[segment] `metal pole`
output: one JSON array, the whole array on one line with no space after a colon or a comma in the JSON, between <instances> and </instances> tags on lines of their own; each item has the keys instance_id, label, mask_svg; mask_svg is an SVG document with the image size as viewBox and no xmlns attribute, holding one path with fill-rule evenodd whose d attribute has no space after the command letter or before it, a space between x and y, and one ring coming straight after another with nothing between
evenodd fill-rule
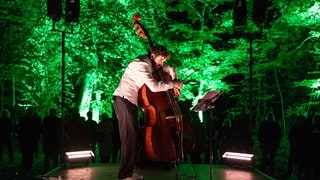
<instances>
[{"instance_id":1,"label":"metal pole","mask_svg":"<svg viewBox=\"0 0 320 180\"><path fill-rule=\"evenodd\" d=\"M209 147L210 153L209 151L210 157L210 180L214 179L213 178L213 155L214 157L213 150L213 122L214 121L213 114L214 116L213 109L213 105L211 102L209 105L210 110L209 108L210 113L209 122L209 143L210 149Z\"/></svg>"},{"instance_id":2,"label":"metal pole","mask_svg":"<svg viewBox=\"0 0 320 180\"><path fill-rule=\"evenodd\" d=\"M3 109L4 105L4 87L2 83L2 78L0 82L1 86L1 111Z\"/></svg>"},{"instance_id":3,"label":"metal pole","mask_svg":"<svg viewBox=\"0 0 320 180\"><path fill-rule=\"evenodd\" d=\"M64 31L62 31L62 73L61 71L62 75L61 85L62 89L61 104L61 117L63 120L64 116L64 112L65 98L65 36L66 32Z\"/></svg>"},{"instance_id":4,"label":"metal pole","mask_svg":"<svg viewBox=\"0 0 320 180\"><path fill-rule=\"evenodd\" d=\"M250 101L249 99L250 105L250 123L249 121L250 125L250 134L252 130L252 118L253 104L252 100L253 102L253 80L252 75L253 77L252 69L253 65L252 50L252 43L253 39L251 33L249 36L250 47L249 52L250 50L250 60L249 64L250 74Z\"/></svg>"},{"instance_id":5,"label":"metal pole","mask_svg":"<svg viewBox=\"0 0 320 180\"><path fill-rule=\"evenodd\" d=\"M62 76L61 83L61 125L62 127L61 134L63 146L62 148L64 149L65 147L66 142L65 133L65 122L64 115L65 97L65 38L66 32L64 31L62 31L62 45L61 43L62 49L62 59L61 76ZM64 151L63 149L61 152L61 162L64 162L64 157L63 159Z\"/></svg>"}]
</instances>

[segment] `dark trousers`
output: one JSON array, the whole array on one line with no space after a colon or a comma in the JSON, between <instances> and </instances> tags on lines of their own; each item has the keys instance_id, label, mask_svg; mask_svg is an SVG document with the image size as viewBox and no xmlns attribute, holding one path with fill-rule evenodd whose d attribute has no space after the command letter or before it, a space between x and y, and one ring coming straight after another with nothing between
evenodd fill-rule
<instances>
[{"instance_id":1,"label":"dark trousers","mask_svg":"<svg viewBox=\"0 0 320 180\"><path fill-rule=\"evenodd\" d=\"M7 146L8 154L10 162L12 162L14 158L13 154L13 150L11 137L0 137L1 138L0 141L0 162L2 161L3 157L3 152L4 146Z\"/></svg>"},{"instance_id":2,"label":"dark trousers","mask_svg":"<svg viewBox=\"0 0 320 180\"><path fill-rule=\"evenodd\" d=\"M100 162L103 163L109 163L110 159L110 155L100 155Z\"/></svg>"},{"instance_id":3,"label":"dark trousers","mask_svg":"<svg viewBox=\"0 0 320 180\"><path fill-rule=\"evenodd\" d=\"M120 147L120 145L119 145L115 143L114 142L112 153L112 163L116 163L118 158L118 154Z\"/></svg>"},{"instance_id":4,"label":"dark trousers","mask_svg":"<svg viewBox=\"0 0 320 180\"><path fill-rule=\"evenodd\" d=\"M264 171L265 171L268 166L269 168L270 174L273 175L275 168L275 160L276 152L276 148L262 148L261 151L262 151L261 158L261 170Z\"/></svg>"},{"instance_id":5,"label":"dark trousers","mask_svg":"<svg viewBox=\"0 0 320 180\"><path fill-rule=\"evenodd\" d=\"M44 161L45 169L48 170L52 168L52 167L55 168L58 166L58 158L59 160L58 151L57 153L49 152L44 152ZM53 161L53 165L51 167L50 163L51 165L51 160Z\"/></svg>"},{"instance_id":6,"label":"dark trousers","mask_svg":"<svg viewBox=\"0 0 320 180\"><path fill-rule=\"evenodd\" d=\"M118 178L121 179L132 176L137 160L139 149L139 144L138 113L138 107L129 101L121 97L114 96L114 100L113 104L118 121L119 125L119 131L121 142L121 153L120 166L118 174Z\"/></svg>"},{"instance_id":7,"label":"dark trousers","mask_svg":"<svg viewBox=\"0 0 320 180\"><path fill-rule=\"evenodd\" d=\"M35 152L34 148L30 147L32 148L26 148L22 150L22 167L24 172L30 172L32 168L33 162L33 160Z\"/></svg>"}]
</instances>

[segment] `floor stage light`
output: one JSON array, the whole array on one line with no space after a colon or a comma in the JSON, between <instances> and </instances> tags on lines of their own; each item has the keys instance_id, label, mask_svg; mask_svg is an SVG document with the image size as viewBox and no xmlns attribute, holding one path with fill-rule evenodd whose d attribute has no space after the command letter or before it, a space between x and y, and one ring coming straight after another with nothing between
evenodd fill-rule
<instances>
[{"instance_id":1,"label":"floor stage light","mask_svg":"<svg viewBox=\"0 0 320 180\"><path fill-rule=\"evenodd\" d=\"M94 154L91 150L85 150L83 151L79 151L65 152L67 162L72 163L84 163L86 164L90 162L95 155Z\"/></svg>"}]
</instances>

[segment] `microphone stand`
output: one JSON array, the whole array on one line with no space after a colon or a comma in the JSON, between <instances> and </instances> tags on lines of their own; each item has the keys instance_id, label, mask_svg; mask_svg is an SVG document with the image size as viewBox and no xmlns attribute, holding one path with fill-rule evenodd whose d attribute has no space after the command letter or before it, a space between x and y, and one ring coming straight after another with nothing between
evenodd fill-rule
<instances>
[{"instance_id":1,"label":"microphone stand","mask_svg":"<svg viewBox=\"0 0 320 180\"><path fill-rule=\"evenodd\" d=\"M213 115L213 108L214 110L213 102L210 101L208 104L209 106L208 108L210 109L209 120L209 147L210 145L209 149L210 171L210 180L212 180L213 176L213 120L214 122Z\"/></svg>"}]
</instances>

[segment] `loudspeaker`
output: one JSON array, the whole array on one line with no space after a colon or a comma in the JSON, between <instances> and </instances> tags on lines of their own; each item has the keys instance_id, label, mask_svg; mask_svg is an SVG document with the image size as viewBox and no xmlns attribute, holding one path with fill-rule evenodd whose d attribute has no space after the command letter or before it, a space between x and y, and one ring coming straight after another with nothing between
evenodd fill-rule
<instances>
[{"instance_id":1,"label":"loudspeaker","mask_svg":"<svg viewBox=\"0 0 320 180\"><path fill-rule=\"evenodd\" d=\"M62 15L62 0L47 0L47 16L51 18L52 18L53 21L59 21L61 19Z\"/></svg>"},{"instance_id":2,"label":"loudspeaker","mask_svg":"<svg viewBox=\"0 0 320 180\"><path fill-rule=\"evenodd\" d=\"M80 0L66 0L65 13L65 21L68 22L72 22L79 23L80 11Z\"/></svg>"},{"instance_id":3,"label":"loudspeaker","mask_svg":"<svg viewBox=\"0 0 320 180\"><path fill-rule=\"evenodd\" d=\"M268 0L254 0L253 3L253 8L252 15L253 21L254 23L259 25L264 23L266 18L266 14L267 10Z\"/></svg>"},{"instance_id":4,"label":"loudspeaker","mask_svg":"<svg viewBox=\"0 0 320 180\"><path fill-rule=\"evenodd\" d=\"M246 0L235 0L233 15L234 22L234 26L246 26L247 24L247 7Z\"/></svg>"}]
</instances>

